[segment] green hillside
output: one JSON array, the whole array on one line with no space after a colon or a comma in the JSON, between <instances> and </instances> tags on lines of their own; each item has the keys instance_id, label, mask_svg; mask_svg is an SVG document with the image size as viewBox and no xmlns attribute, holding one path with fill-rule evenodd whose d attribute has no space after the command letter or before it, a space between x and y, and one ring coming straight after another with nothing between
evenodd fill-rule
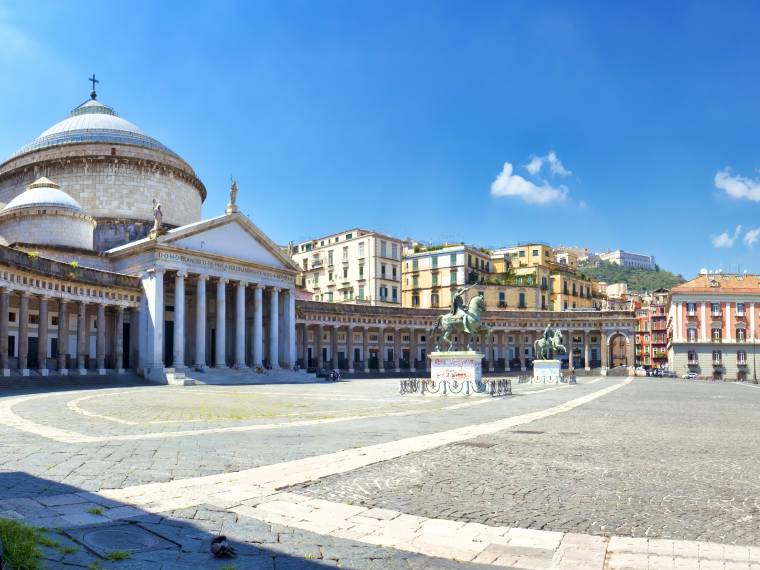
<instances>
[{"instance_id":1,"label":"green hillside","mask_svg":"<svg viewBox=\"0 0 760 570\"><path fill-rule=\"evenodd\" d=\"M637 292L652 291L659 288L669 289L685 281L683 277L658 268L654 271L635 268L627 268L608 262L601 261L599 266L583 265L579 269L582 274L596 281L604 281L608 283L627 283L630 292Z\"/></svg>"}]
</instances>

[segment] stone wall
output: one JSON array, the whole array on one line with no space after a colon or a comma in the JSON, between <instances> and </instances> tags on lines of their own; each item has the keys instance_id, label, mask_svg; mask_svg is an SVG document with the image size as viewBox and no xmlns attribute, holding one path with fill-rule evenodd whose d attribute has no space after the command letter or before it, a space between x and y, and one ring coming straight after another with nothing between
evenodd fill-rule
<instances>
[{"instance_id":1,"label":"stone wall","mask_svg":"<svg viewBox=\"0 0 760 570\"><path fill-rule=\"evenodd\" d=\"M93 245L93 233L95 222L91 218L78 214L73 214L69 211L59 211L49 208L40 210L36 209L7 213L0 220L0 238L7 244L19 243L49 245L57 245L67 247L92 250Z\"/></svg>"}]
</instances>

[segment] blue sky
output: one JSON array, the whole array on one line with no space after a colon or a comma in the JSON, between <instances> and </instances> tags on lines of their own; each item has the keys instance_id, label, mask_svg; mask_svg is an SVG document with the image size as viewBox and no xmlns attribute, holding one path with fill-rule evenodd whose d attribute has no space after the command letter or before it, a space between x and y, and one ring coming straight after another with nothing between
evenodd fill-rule
<instances>
[{"instance_id":1,"label":"blue sky","mask_svg":"<svg viewBox=\"0 0 760 570\"><path fill-rule=\"evenodd\" d=\"M193 166L209 190L204 216L222 212L231 174L239 181L241 208L275 241L301 240L358 225L428 241L465 241L488 247L532 240L653 253L661 266L692 277L701 267L760 271L760 152L759 4L750 2L493 2L397 1L367 2L327 0L256 2L0 2L0 155L6 156L60 119L89 95L88 76L97 73L99 98L184 157Z\"/></svg>"}]
</instances>

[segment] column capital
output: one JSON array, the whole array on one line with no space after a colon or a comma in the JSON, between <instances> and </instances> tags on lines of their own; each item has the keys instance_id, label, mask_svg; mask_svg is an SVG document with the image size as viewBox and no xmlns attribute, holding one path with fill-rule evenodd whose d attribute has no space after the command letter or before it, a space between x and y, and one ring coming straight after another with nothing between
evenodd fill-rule
<instances>
[{"instance_id":1,"label":"column capital","mask_svg":"<svg viewBox=\"0 0 760 570\"><path fill-rule=\"evenodd\" d=\"M254 283L256 284L253 284L254 289L262 290L266 288L265 287L263 284L259 283Z\"/></svg>"},{"instance_id":2,"label":"column capital","mask_svg":"<svg viewBox=\"0 0 760 570\"><path fill-rule=\"evenodd\" d=\"M49 301L51 298L51 296L49 295L39 295L39 300L44 301Z\"/></svg>"},{"instance_id":3,"label":"column capital","mask_svg":"<svg viewBox=\"0 0 760 570\"><path fill-rule=\"evenodd\" d=\"M228 282L229 284L229 279L221 277L220 276L217 280L217 284L222 285L226 285Z\"/></svg>"},{"instance_id":4,"label":"column capital","mask_svg":"<svg viewBox=\"0 0 760 570\"><path fill-rule=\"evenodd\" d=\"M183 279L188 277L188 272L185 270L179 270L177 271L176 272L176 276L177 278L181 278Z\"/></svg>"},{"instance_id":5,"label":"column capital","mask_svg":"<svg viewBox=\"0 0 760 570\"><path fill-rule=\"evenodd\" d=\"M18 292L21 297L28 298L32 296L33 295L29 292L24 290L20 290L22 291L18 291Z\"/></svg>"},{"instance_id":6,"label":"column capital","mask_svg":"<svg viewBox=\"0 0 760 570\"><path fill-rule=\"evenodd\" d=\"M204 273L201 273L196 275L196 280L199 281L206 281L209 279L209 275Z\"/></svg>"},{"instance_id":7,"label":"column capital","mask_svg":"<svg viewBox=\"0 0 760 570\"><path fill-rule=\"evenodd\" d=\"M249 284L248 282L244 280L240 280L239 282L238 280L238 287L246 288Z\"/></svg>"},{"instance_id":8,"label":"column capital","mask_svg":"<svg viewBox=\"0 0 760 570\"><path fill-rule=\"evenodd\" d=\"M163 267L159 266L147 269L146 273L150 276L159 277L163 277L166 271L167 270Z\"/></svg>"},{"instance_id":9,"label":"column capital","mask_svg":"<svg viewBox=\"0 0 760 570\"><path fill-rule=\"evenodd\" d=\"M267 288L269 288L271 292L278 292L282 289L280 287L274 286L270 286Z\"/></svg>"}]
</instances>

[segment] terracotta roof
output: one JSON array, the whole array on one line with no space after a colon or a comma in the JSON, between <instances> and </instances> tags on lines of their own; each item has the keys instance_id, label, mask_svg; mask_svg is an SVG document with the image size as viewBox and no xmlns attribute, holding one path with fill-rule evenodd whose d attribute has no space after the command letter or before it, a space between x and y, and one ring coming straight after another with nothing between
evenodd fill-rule
<instances>
[{"instance_id":1,"label":"terracotta roof","mask_svg":"<svg viewBox=\"0 0 760 570\"><path fill-rule=\"evenodd\" d=\"M750 274L737 275L735 274L717 274L705 275L703 274L691 280L672 288L671 293L675 294L682 293L749 293L760 294L760 275Z\"/></svg>"}]
</instances>

